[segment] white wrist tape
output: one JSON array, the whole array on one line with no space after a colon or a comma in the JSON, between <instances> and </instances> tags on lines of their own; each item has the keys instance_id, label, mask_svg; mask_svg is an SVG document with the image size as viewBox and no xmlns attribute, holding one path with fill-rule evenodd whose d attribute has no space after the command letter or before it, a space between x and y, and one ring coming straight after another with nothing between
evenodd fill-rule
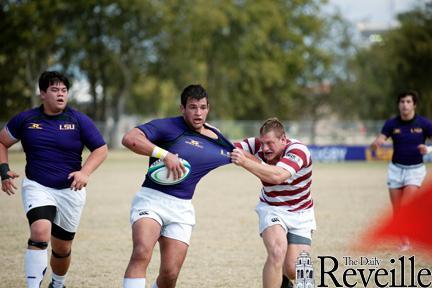
<instances>
[{"instance_id":1,"label":"white wrist tape","mask_svg":"<svg viewBox=\"0 0 432 288\"><path fill-rule=\"evenodd\" d=\"M153 149L151 156L159 159L163 159L162 160L167 156L168 153L169 152L157 146L156 145Z\"/></svg>"}]
</instances>

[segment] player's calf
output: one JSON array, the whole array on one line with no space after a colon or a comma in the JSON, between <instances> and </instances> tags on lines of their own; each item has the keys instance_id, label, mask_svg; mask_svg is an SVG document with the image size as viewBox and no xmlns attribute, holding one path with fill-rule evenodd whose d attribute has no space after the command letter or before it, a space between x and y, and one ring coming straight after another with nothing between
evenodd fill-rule
<instances>
[{"instance_id":1,"label":"player's calf","mask_svg":"<svg viewBox=\"0 0 432 288\"><path fill-rule=\"evenodd\" d=\"M40 242L29 239L28 242L28 248L25 253L24 262L27 288L39 288L42 281L47 268L48 259L47 258L47 250L48 242Z\"/></svg>"}]
</instances>

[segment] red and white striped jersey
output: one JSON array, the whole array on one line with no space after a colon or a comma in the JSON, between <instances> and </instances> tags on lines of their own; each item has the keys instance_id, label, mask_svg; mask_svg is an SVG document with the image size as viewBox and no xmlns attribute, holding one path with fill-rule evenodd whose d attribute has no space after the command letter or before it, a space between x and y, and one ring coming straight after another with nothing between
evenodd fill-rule
<instances>
[{"instance_id":1,"label":"red and white striped jersey","mask_svg":"<svg viewBox=\"0 0 432 288\"><path fill-rule=\"evenodd\" d=\"M289 171L292 176L284 182L278 185L262 182L263 186L260 195L260 200L270 205L284 207L289 211L298 211L307 209L313 207L313 201L311 196L312 170L312 164L311 155L306 145L295 139L289 139L284 151L283 156L275 165ZM238 147L254 155L262 161L264 165L270 165L266 163L259 139L253 137L234 144Z\"/></svg>"}]
</instances>

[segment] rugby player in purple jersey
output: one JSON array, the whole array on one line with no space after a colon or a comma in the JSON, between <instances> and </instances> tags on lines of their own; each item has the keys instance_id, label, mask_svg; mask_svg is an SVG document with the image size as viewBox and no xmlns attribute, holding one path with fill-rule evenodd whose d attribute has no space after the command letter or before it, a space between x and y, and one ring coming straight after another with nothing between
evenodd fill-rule
<instances>
[{"instance_id":1,"label":"rugby player in purple jersey","mask_svg":"<svg viewBox=\"0 0 432 288\"><path fill-rule=\"evenodd\" d=\"M123 288L144 288L146 284L146 275L154 247L159 242L161 258L159 274L152 287L167 288L175 287L179 273L186 256L193 227L195 223L195 215L191 200L194 194L196 186L200 179L213 169L230 163L229 153L234 147L217 129L205 123L209 110L208 95L204 88L199 85L190 85L184 89L181 95L181 103L180 108L182 116L170 118L157 119L136 127L127 133L123 139L123 145L139 155L151 156L149 165L161 158L175 180L181 178L186 169L178 158L186 159L191 165L190 174L182 182L172 185L161 185L153 181L148 173L141 188L136 194L132 203L130 219L132 226L133 251L124 276Z\"/></svg>"},{"instance_id":2,"label":"rugby player in purple jersey","mask_svg":"<svg viewBox=\"0 0 432 288\"><path fill-rule=\"evenodd\" d=\"M384 144L387 139L391 137L393 144L393 152L392 159L388 166L388 172L387 185L389 190L393 211L397 210L404 199L411 197L421 185L426 175L426 169L423 160L423 155L432 152L432 147L425 145L426 138L432 138L432 122L426 118L416 114L416 107L419 96L417 92L412 90L403 92L399 94L397 100L399 111L399 115L386 121L380 133L371 145L371 149L374 151ZM408 239L403 239L400 250L404 251L410 248Z\"/></svg>"},{"instance_id":3,"label":"rugby player in purple jersey","mask_svg":"<svg viewBox=\"0 0 432 288\"><path fill-rule=\"evenodd\" d=\"M52 271L52 280L48 287L64 287L65 278L71 261L71 246L79 224L81 213L85 203L86 195L86 188L90 175L105 159L107 155L107 146L102 136L91 119L84 114L68 106L68 100L69 80L63 75L54 71L48 71L41 74L39 81L40 94L42 106L22 112L13 117L0 132L0 170L2 182L2 190L9 195L15 194L17 187L13 180L19 176L8 167L8 149L20 140L26 156L25 176L22 185L22 199L25 211L30 227L30 234L24 260L27 288L39 288L47 268L47 247L50 240L52 250L50 264ZM84 164L81 165L84 146L88 148L91 152Z\"/></svg>"}]
</instances>

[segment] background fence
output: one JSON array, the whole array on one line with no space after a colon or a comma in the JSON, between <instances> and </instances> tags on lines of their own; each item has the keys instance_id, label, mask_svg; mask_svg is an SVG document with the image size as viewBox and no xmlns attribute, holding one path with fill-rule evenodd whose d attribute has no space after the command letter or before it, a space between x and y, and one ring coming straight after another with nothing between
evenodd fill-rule
<instances>
[{"instance_id":1,"label":"background fence","mask_svg":"<svg viewBox=\"0 0 432 288\"><path fill-rule=\"evenodd\" d=\"M373 141L380 131L384 121L360 121L356 122L350 121L323 120L315 123L311 121L282 121L289 137L297 139L308 145L368 145ZM243 139L249 137L258 136L263 121L247 120L210 120L209 123L217 127L225 135L230 139L234 141ZM140 119L137 117L128 116L122 118L117 126L118 130L114 139L115 143L111 143L113 147L119 147L121 142L121 138L127 131L140 124L152 120L150 119ZM110 121L106 123L96 123L106 138L107 139L115 124Z\"/></svg>"},{"instance_id":2,"label":"background fence","mask_svg":"<svg viewBox=\"0 0 432 288\"><path fill-rule=\"evenodd\" d=\"M379 133L384 121L360 121L356 122L350 121L323 120L315 123L311 121L282 121L289 137L297 139L308 145L369 145ZM134 127L151 120L151 118L145 119L133 116L123 116L117 126L112 120L105 122L97 122L96 124L106 140L113 143L109 143L111 148L121 148L121 140L124 134ZM209 123L219 129L230 139L234 141L243 139L249 137L258 136L260 127L263 121L245 120L210 120ZM0 122L0 127L4 127L5 122ZM112 130L117 128L117 132Z\"/></svg>"},{"instance_id":3,"label":"background fence","mask_svg":"<svg viewBox=\"0 0 432 288\"><path fill-rule=\"evenodd\" d=\"M386 145L374 152L369 149L370 144L380 132L383 121L337 121L325 120L315 123L308 121L283 121L288 137L298 139L307 145L311 151L313 160L320 162L367 161L381 160L390 161L392 154L392 149L390 140ZM121 141L123 135L136 126L152 119L140 119L137 117L127 116L122 118L118 125L111 121L105 123L101 122L95 123L109 143L111 149L122 148ZM262 121L242 121L220 120L208 121L223 132L230 140L235 141L250 137L258 136ZM426 162L432 162L432 154L428 154L424 158ZM21 149L21 145L14 145L12 149L17 150ZM3 128L5 123L0 123ZM117 128L117 132L112 130Z\"/></svg>"}]
</instances>

